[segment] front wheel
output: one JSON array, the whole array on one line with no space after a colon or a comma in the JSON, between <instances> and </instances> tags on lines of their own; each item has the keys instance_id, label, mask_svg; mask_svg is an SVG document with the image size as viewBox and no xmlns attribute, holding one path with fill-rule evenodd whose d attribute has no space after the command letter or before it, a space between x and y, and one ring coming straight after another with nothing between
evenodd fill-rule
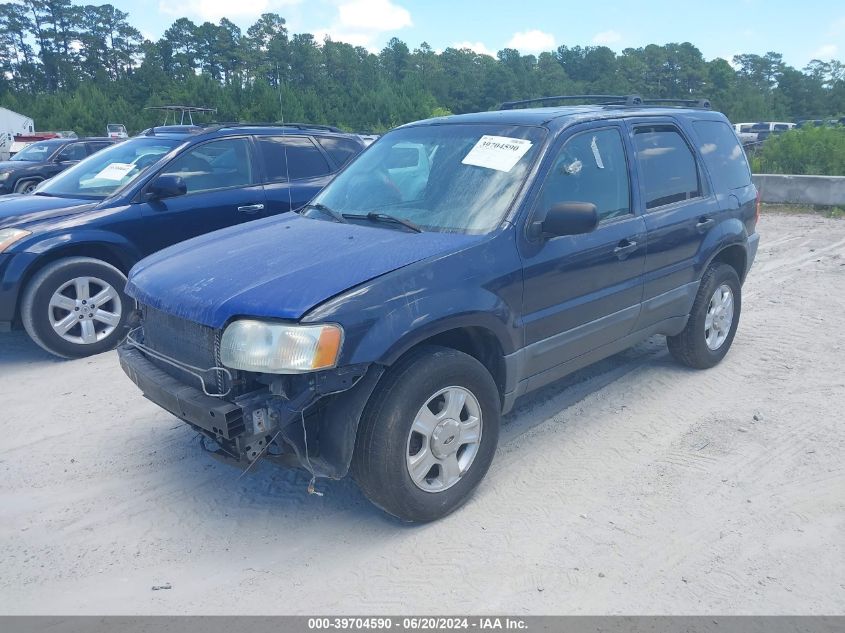
<instances>
[{"instance_id":1,"label":"front wheel","mask_svg":"<svg viewBox=\"0 0 845 633\"><path fill-rule=\"evenodd\" d=\"M362 416L352 464L352 474L366 496L385 511L405 521L425 522L443 517L464 503L486 473L492 461L498 440L501 407L497 388L488 370L473 357L452 349L427 346L414 350L387 371Z\"/></svg>"},{"instance_id":2,"label":"front wheel","mask_svg":"<svg viewBox=\"0 0 845 633\"><path fill-rule=\"evenodd\" d=\"M686 328L677 336L667 337L668 348L673 357L683 364L693 368L703 369L712 367L722 360L727 353L733 341L738 325L741 308L741 286L739 278L734 268L724 263L714 263L704 272Z\"/></svg>"},{"instance_id":3,"label":"front wheel","mask_svg":"<svg viewBox=\"0 0 845 633\"><path fill-rule=\"evenodd\" d=\"M52 354L67 358L80 358L104 352L116 346L125 335L133 303L125 294L126 277L118 269L103 261L81 257L72 257L53 262L40 271L28 284L21 305L21 317L27 333L41 347Z\"/></svg>"},{"instance_id":4,"label":"front wheel","mask_svg":"<svg viewBox=\"0 0 845 633\"><path fill-rule=\"evenodd\" d=\"M15 188L15 193L24 194L31 194L35 189L40 182L39 180L29 180L20 182Z\"/></svg>"}]
</instances>

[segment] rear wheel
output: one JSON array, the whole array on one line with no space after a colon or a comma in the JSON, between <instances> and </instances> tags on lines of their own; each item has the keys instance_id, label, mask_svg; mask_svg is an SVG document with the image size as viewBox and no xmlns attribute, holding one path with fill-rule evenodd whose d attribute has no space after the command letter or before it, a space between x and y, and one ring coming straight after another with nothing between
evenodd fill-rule
<instances>
[{"instance_id":1,"label":"rear wheel","mask_svg":"<svg viewBox=\"0 0 845 633\"><path fill-rule=\"evenodd\" d=\"M370 401L361 420L352 466L353 475L366 496L385 511L405 521L429 521L443 517L464 503L487 472L497 446L501 407L497 388L487 369L473 357L452 349L427 346L413 351L388 370Z\"/></svg>"},{"instance_id":2,"label":"rear wheel","mask_svg":"<svg viewBox=\"0 0 845 633\"><path fill-rule=\"evenodd\" d=\"M21 306L21 316L26 331L36 343L50 353L67 358L78 358L100 353L113 348L125 336L132 303L124 292L126 278L118 269L103 261L87 258L75 257L57 261L45 267L28 284Z\"/></svg>"},{"instance_id":3,"label":"rear wheel","mask_svg":"<svg viewBox=\"0 0 845 633\"><path fill-rule=\"evenodd\" d=\"M679 335L667 338L667 345L674 358L687 366L700 369L712 367L722 360L727 353L733 341L739 321L741 306L741 287L738 275L733 267L722 263L714 263L706 271L702 278L687 325Z\"/></svg>"}]
</instances>

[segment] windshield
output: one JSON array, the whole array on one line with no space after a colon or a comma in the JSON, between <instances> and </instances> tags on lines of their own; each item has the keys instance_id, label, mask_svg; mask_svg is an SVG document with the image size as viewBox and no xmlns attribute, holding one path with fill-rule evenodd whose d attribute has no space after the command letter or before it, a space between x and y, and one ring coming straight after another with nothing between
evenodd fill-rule
<instances>
[{"instance_id":1,"label":"windshield","mask_svg":"<svg viewBox=\"0 0 845 633\"><path fill-rule=\"evenodd\" d=\"M313 202L318 208L311 207L305 214L314 217L328 218L332 216L320 212L319 205L331 209L336 217L341 215L364 216L349 221L368 221L367 214L384 214L410 221L422 230L445 232L486 233L498 226L511 204L526 176L545 134L544 130L536 127L462 124L445 124L401 128L385 135L341 173Z\"/></svg>"},{"instance_id":2,"label":"windshield","mask_svg":"<svg viewBox=\"0 0 845 633\"><path fill-rule=\"evenodd\" d=\"M39 187L36 193L64 197L101 198L108 197L135 180L148 168L179 144L180 141L154 137L139 137L110 147L91 156L49 180Z\"/></svg>"},{"instance_id":3,"label":"windshield","mask_svg":"<svg viewBox=\"0 0 845 633\"><path fill-rule=\"evenodd\" d=\"M28 146L14 155L10 160L15 161L40 162L46 161L56 149L57 144L53 142L45 142L43 141L34 143Z\"/></svg>"}]
</instances>

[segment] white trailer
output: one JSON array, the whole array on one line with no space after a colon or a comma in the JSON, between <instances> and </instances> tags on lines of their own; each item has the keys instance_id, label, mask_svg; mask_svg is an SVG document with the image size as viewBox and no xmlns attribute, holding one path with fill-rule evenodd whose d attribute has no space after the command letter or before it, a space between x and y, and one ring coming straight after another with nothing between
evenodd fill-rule
<instances>
[{"instance_id":1,"label":"white trailer","mask_svg":"<svg viewBox=\"0 0 845 633\"><path fill-rule=\"evenodd\" d=\"M0 107L0 160L8 160L11 146L14 141L15 135L21 135L32 134L34 131L34 123L32 119L12 111L6 108Z\"/></svg>"}]
</instances>

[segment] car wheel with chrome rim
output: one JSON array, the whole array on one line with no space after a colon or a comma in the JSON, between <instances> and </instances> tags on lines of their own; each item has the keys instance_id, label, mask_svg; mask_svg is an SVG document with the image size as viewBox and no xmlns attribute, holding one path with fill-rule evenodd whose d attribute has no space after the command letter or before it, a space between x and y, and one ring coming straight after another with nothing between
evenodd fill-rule
<instances>
[{"instance_id":1,"label":"car wheel with chrome rim","mask_svg":"<svg viewBox=\"0 0 845 633\"><path fill-rule=\"evenodd\" d=\"M488 370L475 358L453 349L431 346L424 346L413 350L387 370L367 405L359 427L352 467L354 477L368 498L390 514L407 521L430 521L444 516L465 502L488 470L497 444L501 406L498 389Z\"/></svg>"},{"instance_id":2,"label":"car wheel with chrome rim","mask_svg":"<svg viewBox=\"0 0 845 633\"><path fill-rule=\"evenodd\" d=\"M50 353L67 358L76 358L93 355L113 348L125 336L131 301L124 293L126 279L122 272L105 262L90 258L74 257L53 262L40 271L28 284L21 305L21 317L26 330L33 340Z\"/></svg>"}]
</instances>

